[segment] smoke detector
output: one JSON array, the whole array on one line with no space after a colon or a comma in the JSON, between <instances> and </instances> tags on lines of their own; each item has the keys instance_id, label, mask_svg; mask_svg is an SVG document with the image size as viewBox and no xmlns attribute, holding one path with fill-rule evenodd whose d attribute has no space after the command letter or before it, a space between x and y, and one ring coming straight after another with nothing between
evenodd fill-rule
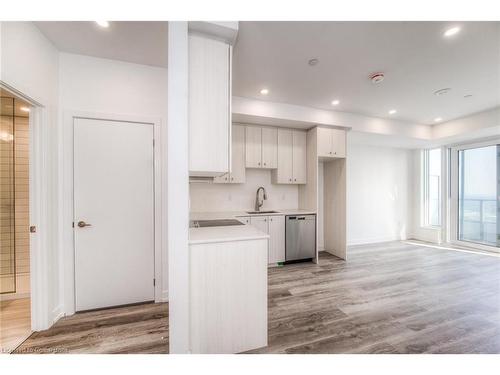
<instances>
[{"instance_id":1,"label":"smoke detector","mask_svg":"<svg viewBox=\"0 0 500 375\"><path fill-rule=\"evenodd\" d=\"M372 83L377 84L383 81L385 77L383 73L379 72L380 73L375 73L370 76L370 79Z\"/></svg>"}]
</instances>

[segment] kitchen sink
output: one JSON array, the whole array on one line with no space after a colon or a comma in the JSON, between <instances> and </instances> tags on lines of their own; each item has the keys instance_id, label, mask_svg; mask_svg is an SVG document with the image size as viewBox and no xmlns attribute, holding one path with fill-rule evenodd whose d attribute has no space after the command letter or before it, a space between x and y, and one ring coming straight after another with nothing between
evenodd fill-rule
<instances>
[{"instance_id":1,"label":"kitchen sink","mask_svg":"<svg viewBox=\"0 0 500 375\"><path fill-rule=\"evenodd\" d=\"M247 211L248 214L268 214L279 213L278 211Z\"/></svg>"}]
</instances>

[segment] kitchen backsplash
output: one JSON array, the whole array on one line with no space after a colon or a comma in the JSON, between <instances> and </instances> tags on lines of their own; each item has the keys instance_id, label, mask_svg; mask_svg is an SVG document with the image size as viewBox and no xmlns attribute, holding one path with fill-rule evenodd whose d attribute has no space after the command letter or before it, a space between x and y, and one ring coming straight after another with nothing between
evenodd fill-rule
<instances>
[{"instance_id":1,"label":"kitchen backsplash","mask_svg":"<svg viewBox=\"0 0 500 375\"><path fill-rule=\"evenodd\" d=\"M262 186L266 189L267 199L261 209L294 209L298 208L298 185L279 185L271 183L271 170L246 169L246 184L219 184L194 182L190 183L190 212L197 212L229 211L254 210L256 191L258 187Z\"/></svg>"}]
</instances>

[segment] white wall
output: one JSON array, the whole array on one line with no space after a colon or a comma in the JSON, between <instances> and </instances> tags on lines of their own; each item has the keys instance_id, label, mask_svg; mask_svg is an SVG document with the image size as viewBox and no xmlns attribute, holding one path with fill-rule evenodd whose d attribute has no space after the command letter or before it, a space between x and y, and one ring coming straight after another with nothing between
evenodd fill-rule
<instances>
[{"instance_id":1,"label":"white wall","mask_svg":"<svg viewBox=\"0 0 500 375\"><path fill-rule=\"evenodd\" d=\"M409 150L356 143L356 133L350 133L348 137L347 182L347 241L349 245L406 239L411 223L412 152Z\"/></svg>"},{"instance_id":2,"label":"white wall","mask_svg":"<svg viewBox=\"0 0 500 375\"><path fill-rule=\"evenodd\" d=\"M254 210L256 191L258 187L263 186L266 190L268 199L264 201L264 204L261 209L294 209L298 208L298 189L297 185L279 185L271 183L271 170L246 169L246 184L224 184L202 183L190 183L190 212L197 212L228 211L241 211Z\"/></svg>"},{"instance_id":3,"label":"white wall","mask_svg":"<svg viewBox=\"0 0 500 375\"><path fill-rule=\"evenodd\" d=\"M166 122L167 110L167 69L118 61L65 53L60 53L60 103L61 111L75 110L97 112L111 114L142 116L161 118Z\"/></svg>"},{"instance_id":4,"label":"white wall","mask_svg":"<svg viewBox=\"0 0 500 375\"><path fill-rule=\"evenodd\" d=\"M34 294L32 301L38 319L33 320L33 329L45 329L60 315L58 238L58 205L57 198L59 190L58 179L58 163L59 155L57 122L58 104L58 52L55 48L31 22L0 22L1 51L0 66L0 79L7 84L43 105L43 109L37 111L42 119L42 127L37 130L38 140L44 144L43 159L39 161L41 165L45 165L45 172L41 177L42 195L40 199L45 211L40 213L46 221L32 224L38 225L40 230L36 237L45 252L43 256L35 254L38 260L47 262L46 266L52 271L46 275L38 275L38 280L33 280L34 284L44 295L39 298Z\"/></svg>"},{"instance_id":5,"label":"white wall","mask_svg":"<svg viewBox=\"0 0 500 375\"><path fill-rule=\"evenodd\" d=\"M156 145L161 147L162 153L161 160L166 160L166 133L167 109L167 69L86 56L64 53L60 53L59 63L60 95L59 103L61 116L60 121L62 127L68 126L65 115L69 112L87 112L91 113L150 118L154 120L160 120L162 129L160 136L160 142ZM166 238L162 238L162 294L165 301L168 297L168 260L166 242ZM68 288L73 288L73 283L66 282L62 284L62 295L72 295ZM166 165L160 166L162 172L162 190L166 191ZM65 243L71 243L71 229L66 222L65 229ZM67 143L72 140L66 136L63 140L66 152L71 151L71 147ZM157 202L166 213L166 203L164 198L164 202ZM71 196L71 186L65 186L66 195ZM67 248L60 251L68 251ZM66 166L66 173L69 173Z\"/></svg>"}]
</instances>

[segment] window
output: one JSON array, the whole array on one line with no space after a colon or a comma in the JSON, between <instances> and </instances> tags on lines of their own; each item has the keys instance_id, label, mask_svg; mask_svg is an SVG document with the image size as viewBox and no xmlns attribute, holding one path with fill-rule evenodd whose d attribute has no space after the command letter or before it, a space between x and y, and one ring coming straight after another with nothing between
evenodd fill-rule
<instances>
[{"instance_id":1,"label":"window","mask_svg":"<svg viewBox=\"0 0 500 375\"><path fill-rule=\"evenodd\" d=\"M470 242L492 246L500 247L500 242L498 217L500 213L498 209L498 199L500 199L500 145L491 145L486 147L469 148L458 151L458 227L457 240Z\"/></svg>"},{"instance_id":2,"label":"window","mask_svg":"<svg viewBox=\"0 0 500 375\"><path fill-rule=\"evenodd\" d=\"M423 215L422 220L423 226L441 226L441 149L437 148L438 149L423 150L422 155L422 193L422 208Z\"/></svg>"}]
</instances>

